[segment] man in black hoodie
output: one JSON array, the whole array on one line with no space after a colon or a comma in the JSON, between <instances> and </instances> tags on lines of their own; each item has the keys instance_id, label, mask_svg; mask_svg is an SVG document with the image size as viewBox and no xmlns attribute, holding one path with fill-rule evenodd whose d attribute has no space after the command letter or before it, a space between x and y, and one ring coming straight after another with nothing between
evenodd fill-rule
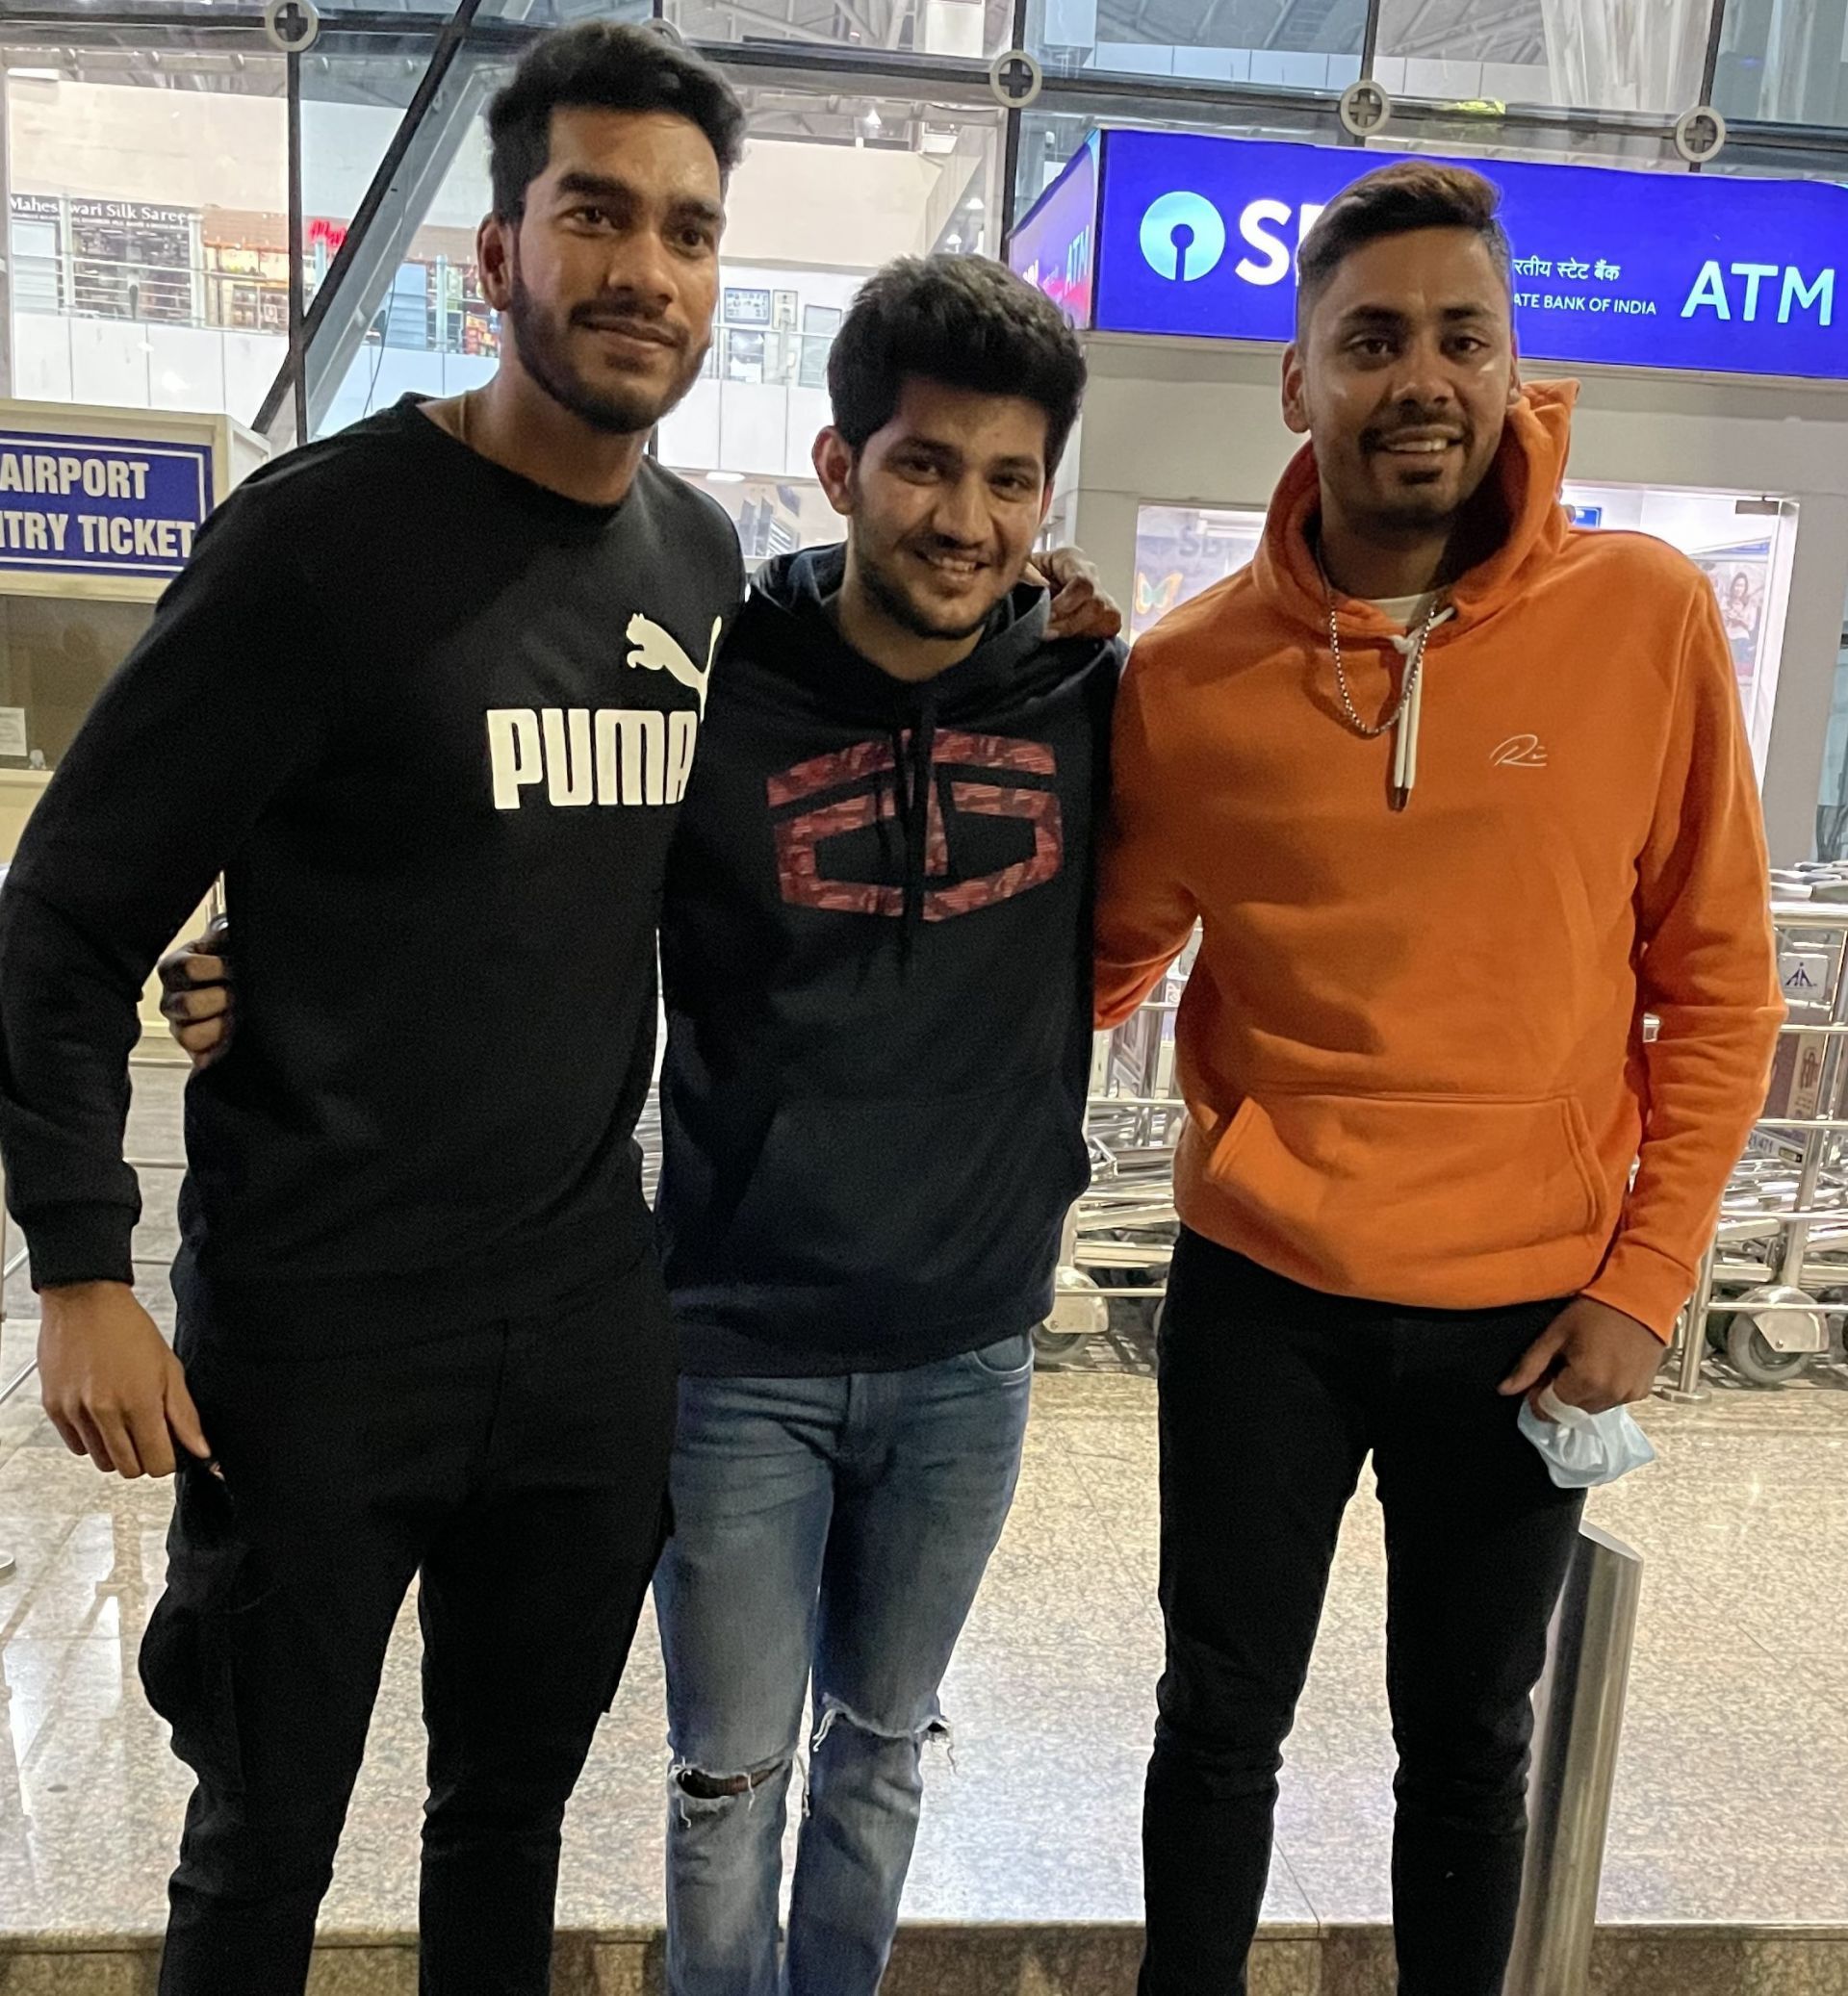
<instances>
[{"instance_id":1,"label":"man in black hoodie","mask_svg":"<svg viewBox=\"0 0 1848 1996\"><path fill-rule=\"evenodd\" d=\"M943 1729L937 1692L1014 1492L1032 1369L1032 1329L1048 1312L1062 1220L1089 1176L1083 1124L1091 1048L1091 842L1120 654L1110 642L1046 639L1044 594L1021 579L1085 382L1077 340L1051 303L994 263L938 257L886 268L859 294L830 356L834 426L817 442L815 467L850 538L776 563L757 583L729 645L671 864L662 960L669 1017L657 1230L681 1336L683 1384L672 1486L677 1531L655 1578L671 1704L668 1989L683 1996L873 1996L888 1956L918 1818L923 1743ZM783 1983L776 1944L786 1792L810 1691L814 1727Z\"/></svg>"},{"instance_id":2,"label":"man in black hoodie","mask_svg":"<svg viewBox=\"0 0 1848 1996\"><path fill-rule=\"evenodd\" d=\"M873 1996L888 1956L919 1813L922 1746L944 1729L937 1692L1014 1496L1032 1371L1032 1329L1048 1311L1062 1220L1089 1176L1083 1124L1091 1046L1092 849L1120 652L1106 639L1048 637L1045 591L1022 579L1085 383L1083 355L1056 308L995 263L939 256L889 266L864 287L838 333L829 367L834 423L817 442L815 467L850 539L777 562L757 581L721 656L671 860L661 942L670 1036L662 1088L665 1154L655 1220L682 1341L680 1433L671 1479L677 1532L655 1579L671 1711L668 1984L674 1996ZM794 1882L785 1979L778 1979L779 1890L787 1787L812 1689L809 1792ZM195 1052L216 1039L215 1022L181 1035Z\"/></svg>"},{"instance_id":3,"label":"man in black hoodie","mask_svg":"<svg viewBox=\"0 0 1848 1996\"><path fill-rule=\"evenodd\" d=\"M933 257L880 270L848 313L828 368L835 422L816 443L816 472L848 525L848 544L787 557L762 574L720 657L673 852L661 935L669 1027L657 1228L683 1344L680 1439L672 1473L677 1535L655 1579L675 1756L669 1806L669 1989L682 1996L872 1996L886 1962L919 1816L922 1746L943 1727L937 1689L1014 1496L1032 1371L1032 1328L1049 1311L1062 1220L1088 1177L1083 1129L1091 1017L1091 835L1102 797L1119 651L1105 639L1049 639L1046 594L1023 576L1084 385L1084 356L1056 308L995 263ZM786 1795L809 1690L815 1700L808 1799L783 1983L776 1947ZM200 1055L222 1037L224 994L183 990L222 964L192 958L173 969L182 1043ZM1115 626L1068 566L1057 605L1088 629Z\"/></svg>"}]
</instances>

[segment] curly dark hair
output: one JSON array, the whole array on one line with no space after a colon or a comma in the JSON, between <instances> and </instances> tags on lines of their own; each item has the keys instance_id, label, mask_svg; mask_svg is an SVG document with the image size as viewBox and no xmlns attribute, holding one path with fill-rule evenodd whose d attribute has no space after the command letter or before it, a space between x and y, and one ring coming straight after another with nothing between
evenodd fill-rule
<instances>
[{"instance_id":1,"label":"curly dark hair","mask_svg":"<svg viewBox=\"0 0 1848 1996\"><path fill-rule=\"evenodd\" d=\"M1047 417L1046 466L1048 476L1055 470L1078 414L1087 377L1085 357L1069 322L1043 294L990 258L962 254L898 259L880 269L860 289L836 335L829 359L828 377L834 425L857 452L894 417L907 377L919 376L955 388L1022 397L1040 405Z\"/></svg>"},{"instance_id":2,"label":"curly dark hair","mask_svg":"<svg viewBox=\"0 0 1848 1996\"><path fill-rule=\"evenodd\" d=\"M549 164L552 114L560 109L582 108L639 113L669 112L685 117L705 134L717 157L722 178L728 180L742 157L746 113L727 79L711 64L652 27L597 20L548 33L533 44L489 108L490 166L495 214L501 220L517 221L524 213L526 191Z\"/></svg>"}]
</instances>

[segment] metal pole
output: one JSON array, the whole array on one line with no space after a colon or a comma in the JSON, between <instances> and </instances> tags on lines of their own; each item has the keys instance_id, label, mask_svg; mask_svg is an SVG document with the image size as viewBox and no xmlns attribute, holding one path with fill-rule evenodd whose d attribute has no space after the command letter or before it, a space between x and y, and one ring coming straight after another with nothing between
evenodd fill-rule
<instances>
[{"instance_id":1,"label":"metal pole","mask_svg":"<svg viewBox=\"0 0 1848 1996\"><path fill-rule=\"evenodd\" d=\"M13 305L17 275L13 267L10 158L10 79L4 59L0 57L0 398L11 398L13 394Z\"/></svg>"},{"instance_id":2,"label":"metal pole","mask_svg":"<svg viewBox=\"0 0 1848 1996\"><path fill-rule=\"evenodd\" d=\"M1818 1093L1817 1119L1825 1121L1840 1118L1845 1079L1848 1075L1848 1059L1839 1040L1832 1036L1824 1044L1822 1087ZM1805 1213L1814 1205L1816 1190L1833 1135L1824 1128L1807 1134L1794 1201L1794 1212ZM1775 1278L1780 1283L1800 1284L1812 1223L1798 1219L1786 1225ZM1846 933L1836 945L1829 1026L1848 1024L1848 936Z\"/></svg>"},{"instance_id":3,"label":"metal pole","mask_svg":"<svg viewBox=\"0 0 1848 1996\"><path fill-rule=\"evenodd\" d=\"M310 443L306 367L304 243L301 80L300 56L293 51L286 56L289 276L289 353L292 371L296 448Z\"/></svg>"},{"instance_id":4,"label":"metal pole","mask_svg":"<svg viewBox=\"0 0 1848 1996\"><path fill-rule=\"evenodd\" d=\"M1535 1693L1536 1723L1529 1797L1529 1831L1520 1913L1504 1996L1588 1996L1591 1950L1642 1574L1641 1555L1596 1527L1582 1527L1552 1629L1547 1669Z\"/></svg>"},{"instance_id":5,"label":"metal pole","mask_svg":"<svg viewBox=\"0 0 1848 1996\"><path fill-rule=\"evenodd\" d=\"M1696 1288L1682 1317L1679 1369L1675 1386L1668 1390L1674 1398L1691 1400L1703 1397L1702 1379L1707 1334L1707 1318L1712 1296L1718 1242L1710 1243L1699 1266Z\"/></svg>"}]
</instances>

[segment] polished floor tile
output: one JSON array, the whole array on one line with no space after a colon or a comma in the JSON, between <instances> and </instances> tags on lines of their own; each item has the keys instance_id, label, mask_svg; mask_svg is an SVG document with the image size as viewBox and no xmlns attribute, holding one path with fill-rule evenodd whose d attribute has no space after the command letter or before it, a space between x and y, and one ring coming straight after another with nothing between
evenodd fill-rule
<instances>
[{"instance_id":1,"label":"polished floor tile","mask_svg":"<svg viewBox=\"0 0 1848 1996\"><path fill-rule=\"evenodd\" d=\"M1662 1462L1592 1501L1591 1517L1645 1555L1645 1585L1602 1906L1606 1923L1848 1923L1848 1729L1840 1724L1840 1660L1848 1634L1848 1389L1832 1378L1787 1393L1715 1392L1696 1405L1655 1404L1645 1413ZM964 1923L1070 1924L1071 1945L1024 1932L1010 1969L969 1967L969 1987L1059 1993L1116 1988L1140 1912L1139 1810L1161 1654L1155 1392L1147 1376L1076 1370L1040 1378L1018 1500L944 1690L954 1753L934 1753L908 1911L918 1927L894 1971L896 1991L962 1987L952 1935ZM0 1585L0 1987L141 1994L145 1961L118 1942L157 1932L186 1783L138 1689L135 1646L161 1583L167 1490L106 1481L56 1442L29 1388L0 1411L0 1547L16 1564ZM1296 1996L1299 1935L1385 1918L1393 1759L1383 1680L1384 1551L1367 1480L1341 1538L1320 1646L1288 1752L1268 1917L1275 1943L1257 1989ZM639 1990L659 1914L666 1763L658 1646L646 1623L628 1677L599 1740L568 1824L559 1911L583 1958L569 1986L617 1996ZM330 1932L368 1945L333 1950L317 1971L320 1996L408 1986L400 1937L412 1922L423 1773L415 1617L409 1603L396 1637L325 1922ZM116 1941L89 1982L57 1981L80 1957L35 1954L31 1981L5 1950L26 1935ZM171 1077L156 1077L137 1096L137 1143L171 1141ZM35 1326L19 1316L0 1329L0 1386L28 1361ZM1661 1982L1638 1952L1639 1992Z\"/></svg>"}]
</instances>

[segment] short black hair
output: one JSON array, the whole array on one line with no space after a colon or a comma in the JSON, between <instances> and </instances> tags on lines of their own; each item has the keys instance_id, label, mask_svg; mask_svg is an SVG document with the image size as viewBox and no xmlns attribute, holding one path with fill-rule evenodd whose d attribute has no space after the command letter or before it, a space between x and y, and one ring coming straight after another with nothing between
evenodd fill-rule
<instances>
[{"instance_id":1,"label":"short black hair","mask_svg":"<svg viewBox=\"0 0 1848 1996\"><path fill-rule=\"evenodd\" d=\"M727 181L742 157L747 115L730 84L715 67L653 27L597 20L547 33L532 45L489 108L490 167L495 216L515 222L524 215L526 192L549 163L552 115L559 109L581 108L638 113L666 112L685 117L705 134L717 157L722 179Z\"/></svg>"},{"instance_id":2,"label":"short black hair","mask_svg":"<svg viewBox=\"0 0 1848 1996\"><path fill-rule=\"evenodd\" d=\"M1475 234L1485 243L1512 296L1512 249L1500 215L1502 192L1488 178L1468 168L1408 159L1371 173L1352 183L1322 212L1302 243L1298 263L1297 320L1299 333L1339 266L1355 251L1379 240L1424 229L1452 228Z\"/></svg>"},{"instance_id":3,"label":"short black hair","mask_svg":"<svg viewBox=\"0 0 1848 1996\"><path fill-rule=\"evenodd\" d=\"M1048 297L999 263L978 255L939 253L925 258L901 258L882 268L860 289L834 339L827 366L834 424L856 452L894 417L907 378L916 375L956 389L1026 398L1043 408L1047 421L1045 458L1047 477L1055 471L1077 417L1088 375L1085 358L1072 326Z\"/></svg>"}]
</instances>

